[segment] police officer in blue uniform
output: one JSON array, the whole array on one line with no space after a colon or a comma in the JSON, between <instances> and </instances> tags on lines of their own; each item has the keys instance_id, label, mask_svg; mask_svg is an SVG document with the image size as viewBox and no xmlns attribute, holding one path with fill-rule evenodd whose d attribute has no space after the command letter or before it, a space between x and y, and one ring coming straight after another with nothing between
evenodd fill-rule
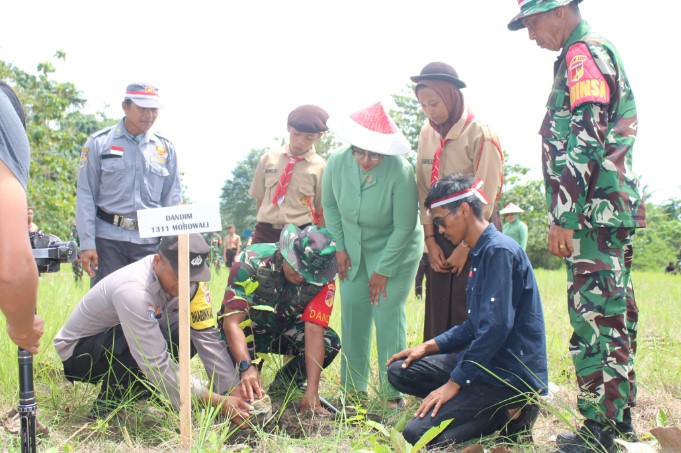
<instances>
[{"instance_id":1,"label":"police officer in blue uniform","mask_svg":"<svg viewBox=\"0 0 681 453\"><path fill-rule=\"evenodd\" d=\"M84 270L91 276L91 286L109 274L148 255L155 253L158 242L158 238L140 238L137 223L137 210L177 205L181 203L181 188L175 148L167 138L159 133L151 130L161 106L157 88L146 83L134 83L127 86L122 106L126 116L115 125L97 132L89 138L81 152L77 190L76 215L82 253L81 260Z\"/></svg>"}]
</instances>

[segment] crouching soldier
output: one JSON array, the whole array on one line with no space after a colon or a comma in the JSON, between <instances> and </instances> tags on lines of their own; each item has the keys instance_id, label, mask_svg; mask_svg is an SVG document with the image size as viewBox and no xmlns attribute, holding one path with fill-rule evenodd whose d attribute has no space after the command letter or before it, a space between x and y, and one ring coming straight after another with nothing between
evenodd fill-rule
<instances>
[{"instance_id":1,"label":"crouching soldier","mask_svg":"<svg viewBox=\"0 0 681 453\"><path fill-rule=\"evenodd\" d=\"M328 326L333 306L337 268L335 243L326 229L314 224L301 231L291 223L282 228L279 242L255 244L247 248L239 255L232 268L218 321L226 337L232 359L239 365L241 398L249 403L263 395L260 367L255 365L256 353L274 353L294 356L276 374L270 390L281 390L300 385L307 379L307 386L300 404L300 410L309 409L319 414L328 415L328 411L321 405L318 392L321 370L332 362L341 348L338 334Z\"/></svg>"}]
</instances>

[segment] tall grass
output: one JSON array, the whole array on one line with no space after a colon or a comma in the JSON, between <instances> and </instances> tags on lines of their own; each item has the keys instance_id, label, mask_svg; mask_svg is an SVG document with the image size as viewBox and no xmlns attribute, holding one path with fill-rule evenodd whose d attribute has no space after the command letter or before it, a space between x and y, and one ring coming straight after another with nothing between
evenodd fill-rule
<instances>
[{"instance_id":1,"label":"tall grass","mask_svg":"<svg viewBox=\"0 0 681 453\"><path fill-rule=\"evenodd\" d=\"M116 417L84 428L82 418L87 412L98 389L91 385L78 383L74 385L64 383L61 363L50 342L88 288L87 278L79 285L73 281L70 267L65 265L60 273L42 275L40 279L38 312L45 320L45 330L40 353L34 357L35 381L40 420L51 428L52 434L41 442L40 449L58 451L174 451L178 448L177 417L172 411L161 412L150 427L143 423L121 425ZM634 283L640 312L639 323L639 346L636 366L641 392L654 396L655 411L669 407L663 397L681 400L681 277L651 272L634 273ZM256 451L290 450L342 451L363 448L375 451L401 450L398 431L414 410L415 400L410 400L411 406L401 412L387 412L379 400L371 400L368 408L383 415L382 423L371 423L361 410L353 423L339 424L306 433L306 439L294 439L287 433L256 430L257 444ZM545 312L550 380L562 387L574 389L574 373L568 350L568 341L571 333L566 308L566 276L564 270L554 271L536 270ZM233 427L207 408L196 407L194 415L194 447L200 451L220 451L225 441L232 442L236 435ZM0 334L0 412L4 413L16 405L18 397L18 378L16 349L5 334ZM413 345L422 341L424 301L413 297L407 301L408 324L408 344ZM322 393L332 399L338 395L340 360L336 360L323 374ZM213 305L216 311L221 301L228 273L224 270L215 274L210 284ZM0 443L11 451L18 447L18 438L0 430ZM275 356L264 368L265 385L270 381L282 359ZM375 348L371 392L374 396L378 390L377 366ZM337 306L331 318L331 326L340 332L340 310ZM201 379L206 377L196 357L192 362L193 373ZM548 440L535 437L540 452ZM672 419L678 420L681 414L671 412ZM566 410L557 406L553 413ZM285 416L281 410L274 418Z\"/></svg>"}]
</instances>

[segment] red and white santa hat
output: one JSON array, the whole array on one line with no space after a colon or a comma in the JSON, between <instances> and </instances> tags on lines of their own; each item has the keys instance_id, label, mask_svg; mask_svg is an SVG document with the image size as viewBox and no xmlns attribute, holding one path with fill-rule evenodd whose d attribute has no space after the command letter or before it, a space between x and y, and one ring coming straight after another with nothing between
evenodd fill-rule
<instances>
[{"instance_id":1,"label":"red and white santa hat","mask_svg":"<svg viewBox=\"0 0 681 453\"><path fill-rule=\"evenodd\" d=\"M361 149L385 155L400 155L408 153L411 149L410 143L399 129L382 104L378 102L364 109L345 116L331 116L327 122L329 129L340 138Z\"/></svg>"}]
</instances>

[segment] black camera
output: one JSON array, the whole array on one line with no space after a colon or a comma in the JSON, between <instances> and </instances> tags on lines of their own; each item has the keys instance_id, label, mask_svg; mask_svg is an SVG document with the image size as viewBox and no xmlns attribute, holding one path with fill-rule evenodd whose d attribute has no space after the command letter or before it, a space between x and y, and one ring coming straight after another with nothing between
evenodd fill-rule
<instances>
[{"instance_id":1,"label":"black camera","mask_svg":"<svg viewBox=\"0 0 681 453\"><path fill-rule=\"evenodd\" d=\"M78 255L78 248L75 242L71 241L67 242L63 242L58 236L50 234L46 234L41 231L29 233L33 256L37 264L39 273L52 272L59 272L61 263L71 262L75 261Z\"/></svg>"}]
</instances>

